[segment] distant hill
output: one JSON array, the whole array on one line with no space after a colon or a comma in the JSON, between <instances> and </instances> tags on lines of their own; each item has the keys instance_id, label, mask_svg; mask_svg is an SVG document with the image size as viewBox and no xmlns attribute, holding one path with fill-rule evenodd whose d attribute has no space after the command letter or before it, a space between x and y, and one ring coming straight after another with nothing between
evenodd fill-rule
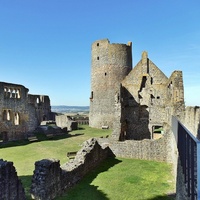
<instances>
[{"instance_id":1,"label":"distant hill","mask_svg":"<svg viewBox=\"0 0 200 200\"><path fill-rule=\"evenodd\" d=\"M51 110L52 112L63 113L72 113L83 112L87 112L85 113L89 112L89 106L66 106L60 105L62 106L51 106Z\"/></svg>"}]
</instances>

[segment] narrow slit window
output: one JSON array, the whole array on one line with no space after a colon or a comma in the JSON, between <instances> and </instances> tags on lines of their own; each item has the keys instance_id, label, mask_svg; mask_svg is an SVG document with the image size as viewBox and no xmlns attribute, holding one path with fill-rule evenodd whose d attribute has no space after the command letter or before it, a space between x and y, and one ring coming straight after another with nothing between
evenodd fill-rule
<instances>
[{"instance_id":1,"label":"narrow slit window","mask_svg":"<svg viewBox=\"0 0 200 200\"><path fill-rule=\"evenodd\" d=\"M15 125L19 125L19 114L17 113L15 113L14 118L14 123Z\"/></svg>"},{"instance_id":2,"label":"narrow slit window","mask_svg":"<svg viewBox=\"0 0 200 200\"><path fill-rule=\"evenodd\" d=\"M10 110L8 110L7 113L7 120L10 121L11 120L10 115Z\"/></svg>"}]
</instances>

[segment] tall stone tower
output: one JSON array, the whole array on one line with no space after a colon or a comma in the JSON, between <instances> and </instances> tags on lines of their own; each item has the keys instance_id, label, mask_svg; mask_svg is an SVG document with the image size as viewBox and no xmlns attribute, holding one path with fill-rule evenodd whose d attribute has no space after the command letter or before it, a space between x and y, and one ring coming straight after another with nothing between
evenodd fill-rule
<instances>
[{"instance_id":1,"label":"tall stone tower","mask_svg":"<svg viewBox=\"0 0 200 200\"><path fill-rule=\"evenodd\" d=\"M115 101L119 101L119 94L121 81L125 78L132 68L132 44L130 41L127 45L125 44L110 44L109 39L100 40L96 41L92 44L92 50L91 85L90 108L89 123L91 127L101 128L103 126L109 126L109 129L113 127Z\"/></svg>"}]
</instances>

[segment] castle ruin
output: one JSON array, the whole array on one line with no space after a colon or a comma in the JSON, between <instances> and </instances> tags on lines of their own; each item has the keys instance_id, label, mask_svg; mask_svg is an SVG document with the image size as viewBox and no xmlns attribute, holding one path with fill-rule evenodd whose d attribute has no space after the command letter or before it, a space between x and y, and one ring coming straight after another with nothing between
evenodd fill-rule
<instances>
[{"instance_id":1,"label":"castle ruin","mask_svg":"<svg viewBox=\"0 0 200 200\"><path fill-rule=\"evenodd\" d=\"M36 95L28 94L29 89L22 85L2 82L0 82L0 111L1 109L0 116L0 141L6 142L9 141L23 139L27 138L27 134L35 130L35 128L39 125L41 121L51 119L51 111L50 100L48 96L42 95Z\"/></svg>"},{"instance_id":2,"label":"castle ruin","mask_svg":"<svg viewBox=\"0 0 200 200\"><path fill-rule=\"evenodd\" d=\"M180 120L184 120L184 109L185 111L183 80L181 71L174 71L169 78L148 58L148 54L144 51L141 59L136 66L132 70L132 45L130 41L128 44L110 44L108 39L95 41L92 45L92 58L91 81L90 114L89 118L91 127L100 128L106 126L113 129L112 137L118 140L132 139L136 140L147 139L154 139L159 136L155 133L158 129L162 130L163 126L163 123L171 124L171 115L177 116Z\"/></svg>"}]
</instances>

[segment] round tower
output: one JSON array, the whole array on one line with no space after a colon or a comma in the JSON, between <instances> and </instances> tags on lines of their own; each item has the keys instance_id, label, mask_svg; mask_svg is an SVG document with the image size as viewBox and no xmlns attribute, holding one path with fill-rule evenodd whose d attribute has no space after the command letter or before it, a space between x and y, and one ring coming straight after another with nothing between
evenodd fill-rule
<instances>
[{"instance_id":1,"label":"round tower","mask_svg":"<svg viewBox=\"0 0 200 200\"><path fill-rule=\"evenodd\" d=\"M112 128L113 124L115 103L116 98L119 98L120 89L120 85L121 81L125 78L132 68L132 44L130 41L127 45L125 44L110 44L109 39L100 40L96 41L92 44L92 48L91 75L91 89L90 104L90 108L89 123L91 127L101 128L103 126Z\"/></svg>"}]
</instances>

